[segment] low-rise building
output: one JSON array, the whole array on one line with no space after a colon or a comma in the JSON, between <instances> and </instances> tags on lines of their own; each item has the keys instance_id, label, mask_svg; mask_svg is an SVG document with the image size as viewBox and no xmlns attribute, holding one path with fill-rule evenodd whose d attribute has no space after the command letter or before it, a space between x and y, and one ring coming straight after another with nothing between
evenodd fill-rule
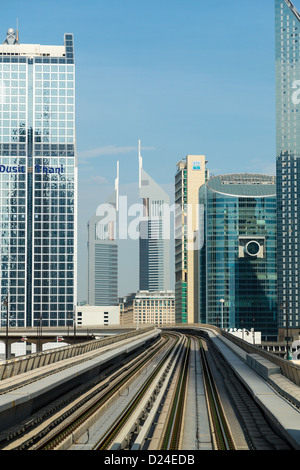
<instances>
[{"instance_id":1,"label":"low-rise building","mask_svg":"<svg viewBox=\"0 0 300 470\"><path fill-rule=\"evenodd\" d=\"M107 326L116 325L120 325L120 314L119 305L113 306L96 306L85 305L81 306L76 306L76 325L80 326L99 325Z\"/></svg>"},{"instance_id":2,"label":"low-rise building","mask_svg":"<svg viewBox=\"0 0 300 470\"><path fill-rule=\"evenodd\" d=\"M137 292L136 294L132 293L120 300L120 323L123 325L129 325L133 324L137 326L142 325L153 325L160 326L164 325L175 324L175 292L167 290L168 291L155 291L157 292L141 291Z\"/></svg>"}]
</instances>

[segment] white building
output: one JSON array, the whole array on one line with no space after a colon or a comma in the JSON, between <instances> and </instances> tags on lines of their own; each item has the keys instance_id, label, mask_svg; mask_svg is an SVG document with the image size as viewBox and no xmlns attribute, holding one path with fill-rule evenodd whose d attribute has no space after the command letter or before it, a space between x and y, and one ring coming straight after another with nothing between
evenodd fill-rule
<instances>
[{"instance_id":1,"label":"white building","mask_svg":"<svg viewBox=\"0 0 300 470\"><path fill-rule=\"evenodd\" d=\"M169 290L167 291L158 291L154 292L146 291L140 291L135 294L131 294L120 301L121 321L122 325L128 325L132 324L137 325L156 325L158 326L175 324L175 292Z\"/></svg>"},{"instance_id":2,"label":"white building","mask_svg":"<svg viewBox=\"0 0 300 470\"><path fill-rule=\"evenodd\" d=\"M98 325L109 326L118 325L120 324L119 305L113 306L95 306L86 305L82 306L76 306L76 324L79 326L94 326Z\"/></svg>"}]
</instances>

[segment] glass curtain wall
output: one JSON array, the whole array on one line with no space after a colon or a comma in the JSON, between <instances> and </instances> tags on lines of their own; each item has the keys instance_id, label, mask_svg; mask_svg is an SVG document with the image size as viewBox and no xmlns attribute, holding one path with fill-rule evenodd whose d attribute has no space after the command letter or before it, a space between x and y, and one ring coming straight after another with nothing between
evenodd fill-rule
<instances>
[{"instance_id":1,"label":"glass curtain wall","mask_svg":"<svg viewBox=\"0 0 300 470\"><path fill-rule=\"evenodd\" d=\"M209 183L200 189L200 233L204 234L200 241L201 245L199 262L200 266L199 274L200 278L200 322L227 328L242 328L260 330L263 338L277 339L276 290L276 196L256 197L248 191L249 197L230 194L221 193L210 188Z\"/></svg>"}]
</instances>

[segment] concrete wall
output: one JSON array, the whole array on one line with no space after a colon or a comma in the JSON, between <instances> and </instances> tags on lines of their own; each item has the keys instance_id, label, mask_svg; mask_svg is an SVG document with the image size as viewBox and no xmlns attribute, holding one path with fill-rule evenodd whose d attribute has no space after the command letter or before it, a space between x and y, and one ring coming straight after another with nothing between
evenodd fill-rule
<instances>
[{"instance_id":1,"label":"concrete wall","mask_svg":"<svg viewBox=\"0 0 300 470\"><path fill-rule=\"evenodd\" d=\"M99 325L120 325L120 312L119 305L115 306L94 306L87 305L83 306L76 306L76 324L85 326Z\"/></svg>"}]
</instances>

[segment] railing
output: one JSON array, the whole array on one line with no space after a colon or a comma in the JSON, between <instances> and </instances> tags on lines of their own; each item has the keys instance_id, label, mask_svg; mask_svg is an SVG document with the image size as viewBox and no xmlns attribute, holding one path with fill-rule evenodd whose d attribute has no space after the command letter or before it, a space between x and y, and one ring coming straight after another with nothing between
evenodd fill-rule
<instances>
[{"instance_id":1,"label":"railing","mask_svg":"<svg viewBox=\"0 0 300 470\"><path fill-rule=\"evenodd\" d=\"M289 361L273 354L247 342L223 330L219 330L220 334L228 339L246 352L250 354L257 354L280 367L282 375L298 386L300 386L300 366L296 365Z\"/></svg>"},{"instance_id":2,"label":"railing","mask_svg":"<svg viewBox=\"0 0 300 470\"><path fill-rule=\"evenodd\" d=\"M207 324L181 324L176 325L169 325L169 328L192 328L194 327L199 328L210 329L221 335L225 337L233 343L249 354L257 354L280 367L282 375L296 385L300 387L300 366L297 365L285 359L279 357L254 345L223 330L215 326ZM166 325L164 328L168 328Z\"/></svg>"},{"instance_id":3,"label":"railing","mask_svg":"<svg viewBox=\"0 0 300 470\"><path fill-rule=\"evenodd\" d=\"M4 361L0 365L0 381L12 377L46 365L61 361L69 358L78 356L117 342L130 338L132 338L140 334L153 330L153 326L148 328L143 328L126 333L114 335L104 339L94 340L82 343L51 349L41 352L15 358Z\"/></svg>"}]
</instances>

